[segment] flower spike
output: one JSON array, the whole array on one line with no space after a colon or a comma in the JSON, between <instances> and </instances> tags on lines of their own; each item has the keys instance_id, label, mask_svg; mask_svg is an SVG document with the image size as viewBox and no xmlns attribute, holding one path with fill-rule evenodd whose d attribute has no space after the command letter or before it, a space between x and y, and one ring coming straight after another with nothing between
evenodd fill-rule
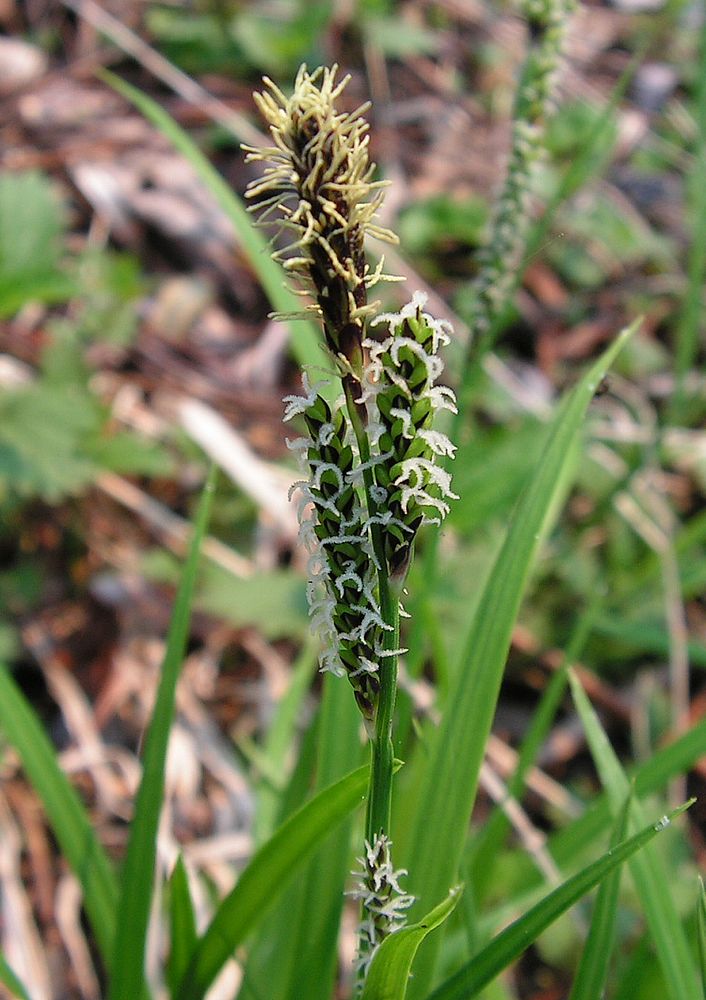
<instances>
[{"instance_id":1,"label":"flower spike","mask_svg":"<svg viewBox=\"0 0 706 1000\"><path fill-rule=\"evenodd\" d=\"M290 244L276 255L314 298L314 309L322 318L327 345L344 370L358 376L363 366L362 344L366 319L376 311L377 303L368 303L367 289L386 277L379 269L371 271L366 260L364 242L366 234L391 242L398 242L394 234L374 223L382 202L384 182L372 180L375 167L368 157L368 125L362 116L367 104L350 113L336 110L335 103L350 80L347 76L336 83L337 67L316 69L311 75L303 65L297 75L292 96L288 98L268 79L264 79L268 91L254 95L259 109L269 124L274 146L262 149L250 148L247 160L268 161L264 176L250 183L246 196L254 200L252 208L263 216L279 209L281 227L291 235Z\"/></svg>"},{"instance_id":2,"label":"flower spike","mask_svg":"<svg viewBox=\"0 0 706 1000\"><path fill-rule=\"evenodd\" d=\"M361 924L359 937L360 945L357 962L360 971L365 975L375 953L384 939L399 930L405 923L406 915L404 911L414 903L414 896L405 892L400 886L400 879L408 874L406 869L394 869L391 858L392 843L386 835L380 834L374 838L373 843L365 842L365 856L356 859L361 870L351 873L357 878L356 887L347 894L362 901L364 917Z\"/></svg>"},{"instance_id":3,"label":"flower spike","mask_svg":"<svg viewBox=\"0 0 706 1000\"><path fill-rule=\"evenodd\" d=\"M454 393L434 384L442 369L437 350L449 340L447 324L434 320L422 311L427 298L419 292L398 314L382 314L371 325L387 325L388 336L381 342L366 340L363 345L369 350L369 362L365 373L364 394L371 404L370 430L377 435L377 447L381 458L374 465L378 505L389 514L383 543L391 576L403 579L410 562L414 538L423 523L438 523L449 511L447 500L458 498L451 490L451 475L436 464L439 456L453 457L455 448L444 434L433 427L436 412L442 409L455 410Z\"/></svg>"},{"instance_id":4,"label":"flower spike","mask_svg":"<svg viewBox=\"0 0 706 1000\"><path fill-rule=\"evenodd\" d=\"M302 537L310 555L308 596L311 614L323 641L322 667L348 676L358 705L367 724L372 726L379 687L378 668L382 633L385 628L375 596L375 573L362 505L351 476L354 464L354 452L349 442L350 432L344 409L340 405L333 408L305 383L305 397L288 397L288 418L302 413L309 434L289 446L300 451L309 479L296 485L302 496L300 515Z\"/></svg>"}]
</instances>

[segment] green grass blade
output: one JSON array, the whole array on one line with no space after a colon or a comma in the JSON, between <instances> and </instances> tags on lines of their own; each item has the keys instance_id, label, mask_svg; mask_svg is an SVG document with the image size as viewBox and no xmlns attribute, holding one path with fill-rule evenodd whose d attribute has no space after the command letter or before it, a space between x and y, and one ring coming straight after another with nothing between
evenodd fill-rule
<instances>
[{"instance_id":1,"label":"green grass blade","mask_svg":"<svg viewBox=\"0 0 706 1000\"><path fill-rule=\"evenodd\" d=\"M76 792L58 765L55 752L36 715L4 666L0 666L0 727L19 754L26 775L40 798L61 851L81 884L85 908L106 967L110 966L118 891L114 871L96 836L87 813Z\"/></svg>"},{"instance_id":2,"label":"green grass blade","mask_svg":"<svg viewBox=\"0 0 706 1000\"><path fill-rule=\"evenodd\" d=\"M693 958L672 895L669 876L658 854L650 848L631 862L631 870L665 979L666 987L673 1000L697 996L699 987ZM569 677L575 704L585 730L590 750L602 782L608 793L613 813L617 813L630 790L630 784L597 716L577 678L571 672ZM632 808L632 815L638 824L644 823L644 813L636 800Z\"/></svg>"},{"instance_id":3,"label":"green grass blade","mask_svg":"<svg viewBox=\"0 0 706 1000\"><path fill-rule=\"evenodd\" d=\"M622 868L618 867L604 878L599 889L591 921L589 932L572 987L569 1000L602 1000L606 983L614 938L621 873ZM632 795L626 802L616 823L611 843L611 848L617 847L626 837L632 800Z\"/></svg>"},{"instance_id":4,"label":"green grass blade","mask_svg":"<svg viewBox=\"0 0 706 1000\"><path fill-rule=\"evenodd\" d=\"M506 787L507 798L519 800L524 790L525 778L549 730L561 702L567 682L566 669L560 669L552 677L534 714L526 737L521 748L516 769ZM477 899L482 900L492 885L496 864L501 856L499 850L511 828L509 819L501 806L495 805L489 818L478 832L475 839L471 844L467 860L471 871L473 888Z\"/></svg>"},{"instance_id":5,"label":"green grass blade","mask_svg":"<svg viewBox=\"0 0 706 1000\"><path fill-rule=\"evenodd\" d=\"M432 745L420 792L412 829L411 848L403 861L410 873L409 890L426 906L442 898L456 879L478 783L478 777L495 710L512 631L529 572L551 513L566 483L567 459L577 441L587 408L602 377L636 325L623 332L564 401L554 419L539 466L512 519L505 541L481 597L466 645L462 668L457 672L448 700L446 713ZM429 986L440 935L436 935L421 947L411 995L420 998Z\"/></svg>"},{"instance_id":6,"label":"green grass blade","mask_svg":"<svg viewBox=\"0 0 706 1000\"><path fill-rule=\"evenodd\" d=\"M545 929L618 866L645 846L675 818L686 810L696 800L691 800L656 823L647 826L637 834L606 853L599 859L563 883L500 934L465 966L433 992L427 1000L471 1000L496 976L518 958ZM694 994L684 994L683 999Z\"/></svg>"},{"instance_id":7,"label":"green grass blade","mask_svg":"<svg viewBox=\"0 0 706 1000\"><path fill-rule=\"evenodd\" d=\"M297 885L298 898L290 913L290 922L286 937L278 950L278 959L282 963L285 976L281 994L274 994L292 1000L305 996L310 1000L328 1000L333 995L337 963L337 942L346 881L350 872L351 817L330 834L310 861ZM322 789L340 778L345 772L360 763L362 750L359 735L360 715L355 701L350 695L349 685L332 675L325 677L325 692L320 723L317 775L317 791Z\"/></svg>"},{"instance_id":8,"label":"green grass blade","mask_svg":"<svg viewBox=\"0 0 706 1000\"><path fill-rule=\"evenodd\" d=\"M660 750L634 770L629 776L634 786L636 798L642 798L662 790L673 777L684 774L703 756L703 749L706 744L706 721L702 721L672 743ZM560 868L571 863L573 859L609 830L611 823L611 813L607 793L601 793L581 816L550 836L547 849ZM538 883L539 877L533 862L524 856L516 860L516 872L512 883L515 888L530 889Z\"/></svg>"},{"instance_id":9,"label":"green grass blade","mask_svg":"<svg viewBox=\"0 0 706 1000\"><path fill-rule=\"evenodd\" d=\"M591 181L601 175L610 160L614 145L604 141L615 128L617 110L648 50L648 44L642 44L635 53L611 92L607 101L581 142L580 149L559 181L559 185L542 212L538 221L534 224L527 242L526 260L530 259L539 252L545 243L560 206Z\"/></svg>"},{"instance_id":10,"label":"green grass blade","mask_svg":"<svg viewBox=\"0 0 706 1000\"><path fill-rule=\"evenodd\" d=\"M142 777L137 795L126 856L121 877L121 893L117 917L112 973L108 994L109 1000L134 1000L139 997L143 974L145 948L155 869L157 832L164 791L164 774L168 742L174 714L175 691L185 652L201 543L206 530L215 483L215 467L211 469L205 484L195 519L193 534L174 606L154 709L145 740Z\"/></svg>"},{"instance_id":11,"label":"green grass blade","mask_svg":"<svg viewBox=\"0 0 706 1000\"><path fill-rule=\"evenodd\" d=\"M190 961L198 937L194 910L185 866L181 855L179 855L169 882L170 949L167 964L166 976L170 991L170 995L174 995Z\"/></svg>"},{"instance_id":12,"label":"green grass blade","mask_svg":"<svg viewBox=\"0 0 706 1000\"><path fill-rule=\"evenodd\" d=\"M236 947L252 932L274 903L298 866L322 840L329 831L364 800L370 768L363 766L317 795L287 820L267 843L257 851L230 894L223 900L205 933L198 941L192 960L177 994L178 1000L200 1000Z\"/></svg>"},{"instance_id":13,"label":"green grass blade","mask_svg":"<svg viewBox=\"0 0 706 1000\"><path fill-rule=\"evenodd\" d=\"M285 285L286 278L282 268L272 259L270 245L253 221L241 200L187 134L161 106L139 90L108 71L103 70L97 75L135 106L174 146L185 158L210 191L233 224L239 243L274 309L281 313L301 312L301 300ZM298 320L291 325L291 333L293 352L300 367L325 365L325 356L322 352L320 339L314 325L304 320Z\"/></svg>"},{"instance_id":14,"label":"green grass blade","mask_svg":"<svg viewBox=\"0 0 706 1000\"><path fill-rule=\"evenodd\" d=\"M642 994L652 994L650 1000L661 1000L664 995L662 982L652 946L647 936L643 935L635 944L630 953L624 956L623 967L617 982L611 984L613 994L609 1000L634 1000ZM655 980L660 984L656 991L652 988Z\"/></svg>"},{"instance_id":15,"label":"green grass blade","mask_svg":"<svg viewBox=\"0 0 706 1000\"><path fill-rule=\"evenodd\" d=\"M0 951L0 984L3 984L9 992L9 997L19 1000L31 1000L28 991L24 985L7 962L3 954Z\"/></svg>"},{"instance_id":16,"label":"green grass blade","mask_svg":"<svg viewBox=\"0 0 706 1000\"><path fill-rule=\"evenodd\" d=\"M295 732L303 701L312 684L312 680L318 670L318 641L310 636L293 665L291 680L288 688L278 705L277 709L264 741L265 751L275 765L281 769L290 750L295 736Z\"/></svg>"},{"instance_id":17,"label":"green grass blade","mask_svg":"<svg viewBox=\"0 0 706 1000\"><path fill-rule=\"evenodd\" d=\"M589 607L580 615L568 644L561 668L552 676L535 711L519 751L516 769L507 784L507 795L520 800L525 786L525 779L549 733L568 683L567 667L578 660L592 629L596 614L602 598L598 589ZM476 836L469 853L469 861L471 866L473 891L477 899L482 899L492 883L500 846L510 828L510 823L503 809L496 805L490 817Z\"/></svg>"},{"instance_id":18,"label":"green grass blade","mask_svg":"<svg viewBox=\"0 0 706 1000\"><path fill-rule=\"evenodd\" d=\"M313 641L306 643L292 669L289 687L278 706L265 740L263 750L268 764L274 772L283 777L287 774L286 760L291 747L295 745L297 721L303 701L311 685L312 678L317 668L317 647ZM264 842L274 830L281 796L280 789L263 780L257 790L256 809L253 833L256 847ZM352 765L343 772L353 769Z\"/></svg>"},{"instance_id":19,"label":"green grass blade","mask_svg":"<svg viewBox=\"0 0 706 1000\"><path fill-rule=\"evenodd\" d=\"M446 920L458 903L462 890L460 886L452 889L446 899L417 923L403 928L385 939L375 954L368 972L360 1000L404 1000L406 993L411 966L419 946L426 936Z\"/></svg>"},{"instance_id":20,"label":"green grass blade","mask_svg":"<svg viewBox=\"0 0 706 1000\"><path fill-rule=\"evenodd\" d=\"M623 620L617 615L611 616L607 615L596 620L595 630L598 634L617 639L629 647L630 651L659 656L668 656L671 648L671 640L666 625L648 622L637 623ZM690 640L687 644L689 659L692 666L706 667L706 644L698 640Z\"/></svg>"},{"instance_id":21,"label":"green grass blade","mask_svg":"<svg viewBox=\"0 0 706 1000\"><path fill-rule=\"evenodd\" d=\"M247 940L247 960L239 994L239 1000L262 1000L268 996L267 977L268 970L273 968L276 981L282 982L277 952L275 948L280 939L278 922L283 907L292 899L302 872L278 894L276 904L253 929L254 933ZM277 803L275 830L282 825L302 807L310 797L315 782L319 741L318 737L323 706L321 702L312 720L301 736L295 764ZM253 846L254 853L262 846L258 843Z\"/></svg>"},{"instance_id":22,"label":"green grass blade","mask_svg":"<svg viewBox=\"0 0 706 1000\"><path fill-rule=\"evenodd\" d=\"M701 28L700 53L695 101L697 134L693 168L690 178L689 191L691 203L685 216L692 221L692 236L689 249L687 270L688 282L675 335L675 362L676 388L669 410L669 419L676 424L684 418L684 379L696 362L703 325L703 289L706 278L706 186L703 181L706 170L706 22Z\"/></svg>"},{"instance_id":23,"label":"green grass blade","mask_svg":"<svg viewBox=\"0 0 706 1000\"><path fill-rule=\"evenodd\" d=\"M697 905L697 927L700 969L703 995L706 1000L706 892L703 881L699 879L700 890Z\"/></svg>"},{"instance_id":24,"label":"green grass blade","mask_svg":"<svg viewBox=\"0 0 706 1000\"><path fill-rule=\"evenodd\" d=\"M299 873L295 883L287 887L270 916L263 922L249 952L242 997L271 996L284 1000L297 1000L305 995L308 1000L329 1000L333 993L337 961L337 940L346 879L351 867L351 819L338 825L325 839ZM315 791L323 790L360 764L362 749L359 736L360 715L348 685L328 672L324 677L321 708L319 717Z\"/></svg>"}]
</instances>

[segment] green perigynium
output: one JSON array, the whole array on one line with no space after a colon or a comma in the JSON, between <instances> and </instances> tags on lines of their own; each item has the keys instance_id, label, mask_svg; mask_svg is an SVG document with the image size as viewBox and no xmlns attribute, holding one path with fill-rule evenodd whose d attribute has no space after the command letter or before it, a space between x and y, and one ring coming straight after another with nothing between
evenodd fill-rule
<instances>
[{"instance_id":1,"label":"green perigynium","mask_svg":"<svg viewBox=\"0 0 706 1000\"><path fill-rule=\"evenodd\" d=\"M321 666L339 675L347 674L366 724L372 723L379 686L378 671L382 632L385 628L375 596L376 574L368 532L364 525L366 517L360 495L354 484L355 463L349 424L341 403L332 408L313 388L305 397L287 397L286 421L298 414L303 414L309 435L289 443L292 449L299 451L308 479L295 485L299 493L301 537L309 554L307 593L312 621L322 640Z\"/></svg>"},{"instance_id":2,"label":"green perigynium","mask_svg":"<svg viewBox=\"0 0 706 1000\"><path fill-rule=\"evenodd\" d=\"M347 674L366 722L374 721L380 661L401 651L385 648L383 633L393 627L382 618L377 580L380 569L393 580L401 581L407 572L417 531L424 524L438 524L448 511L448 500L453 498L450 474L437 463L440 457L453 456L454 446L434 425L439 411L456 409L452 390L435 384L443 368L437 351L448 339L448 326L423 312L425 297L419 292L399 313L380 315L371 325L384 327L388 334L381 342L368 337L363 343L369 358L364 371L359 400L367 404L370 457L362 464L342 399L333 408L305 381L306 396L287 396L286 421L303 414L309 435L289 443L291 448L300 452L308 479L295 485L300 495L299 512L302 538L310 556L308 594L311 616L323 641L322 668ZM363 487L366 467L373 475L369 496ZM372 534L376 529L381 551L376 552Z\"/></svg>"},{"instance_id":3,"label":"green perigynium","mask_svg":"<svg viewBox=\"0 0 706 1000\"><path fill-rule=\"evenodd\" d=\"M384 525L384 552L391 578L404 577L410 561L414 539L421 525L427 523L439 524L449 509L447 500L456 497L451 491L451 476L436 463L440 456L453 457L455 449L446 435L434 427L438 411L456 409L452 390L435 384L443 368L438 350L449 341L450 325L442 321L436 321L422 311L427 296L417 292L412 301L398 313L381 314L370 325L385 327L387 335L382 341L367 339L364 343L369 355L364 381L364 397L370 401L370 433L374 440L379 458L374 465L375 497Z\"/></svg>"}]
</instances>

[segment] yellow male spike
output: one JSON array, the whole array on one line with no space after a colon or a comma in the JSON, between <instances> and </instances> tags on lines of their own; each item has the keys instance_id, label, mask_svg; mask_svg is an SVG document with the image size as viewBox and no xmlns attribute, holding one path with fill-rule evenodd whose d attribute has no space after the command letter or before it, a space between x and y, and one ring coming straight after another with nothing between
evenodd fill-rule
<instances>
[{"instance_id":1,"label":"yellow male spike","mask_svg":"<svg viewBox=\"0 0 706 1000\"><path fill-rule=\"evenodd\" d=\"M349 114L334 107L349 81L348 75L336 83L338 67L320 68L310 74L304 65L298 71L292 95L288 99L274 83L265 77L266 91L253 96L270 129L275 146L259 149L248 147L248 159L268 162L263 176L250 183L246 196L257 200L252 207L264 217L278 210L281 226L293 236L288 246L277 254L287 268L312 295L323 323L327 345L347 373L359 378L363 364L362 343L366 318L375 312L378 304L367 301L367 289L384 276L379 268L371 272L365 256L364 242L366 235L397 243L396 235L374 223L382 202L384 182L372 180L375 168L368 156L368 124L361 115L370 107L366 103Z\"/></svg>"}]
</instances>

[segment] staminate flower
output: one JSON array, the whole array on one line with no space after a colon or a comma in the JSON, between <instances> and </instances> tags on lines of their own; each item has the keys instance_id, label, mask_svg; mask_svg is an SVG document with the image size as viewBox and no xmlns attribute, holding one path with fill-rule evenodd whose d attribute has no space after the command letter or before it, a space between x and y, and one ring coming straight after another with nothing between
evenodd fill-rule
<instances>
[{"instance_id":1,"label":"staminate flower","mask_svg":"<svg viewBox=\"0 0 706 1000\"><path fill-rule=\"evenodd\" d=\"M289 245L275 255L298 278L304 294L311 293L315 302L309 307L322 317L327 345L346 371L359 376L363 361L361 346L366 318L375 312L378 304L367 302L367 289L383 278L382 265L372 273L365 257L364 241L367 233L389 242L398 242L393 233L376 225L374 219L382 201L384 182L372 180L375 168L368 158L368 125L361 115L370 106L366 103L351 113L336 111L335 103L350 80L348 76L336 83L337 67L316 69L311 75L303 65L297 75L292 96L287 98L271 80L264 78L269 92L254 95L260 111L269 124L275 146L262 149L249 148L248 160L263 160L270 163L262 178L250 183L246 196L257 200L252 209L261 213L262 222L273 212L279 214L281 226L293 236Z\"/></svg>"},{"instance_id":2,"label":"staminate flower","mask_svg":"<svg viewBox=\"0 0 706 1000\"><path fill-rule=\"evenodd\" d=\"M448 342L448 324L434 320L422 311L427 296L417 292L411 301L400 313L379 315L370 325L387 324L388 336L380 342L367 339L364 343L370 353L364 380L364 397L369 403L371 435L376 436L377 459L374 463L376 502L385 517L384 551L392 577L403 577L408 567L415 535L423 523L439 523L449 510L447 499L457 499L451 491L451 479L448 472L436 464L439 457L452 457L456 449L445 435L432 427L437 412L444 409L455 411L455 400L451 389L434 384L442 369L438 348Z\"/></svg>"},{"instance_id":3,"label":"staminate flower","mask_svg":"<svg viewBox=\"0 0 706 1000\"><path fill-rule=\"evenodd\" d=\"M348 676L358 705L367 723L372 725L379 688L378 668L382 645L382 631L391 628L383 622L375 596L376 574L361 501L352 479L355 455L350 443L350 432L344 409L339 405L332 408L315 390L310 390L305 380L306 397L287 397L286 419L302 413L310 436L290 443L290 447L299 451L310 479L297 485L301 498L300 513L301 535L310 555L308 595L312 620L322 639L321 667Z\"/></svg>"},{"instance_id":4,"label":"staminate flower","mask_svg":"<svg viewBox=\"0 0 706 1000\"><path fill-rule=\"evenodd\" d=\"M362 901L363 918L360 926L359 945L357 965L363 979L377 949L385 938L400 929L404 925L406 918L405 912L414 902L415 896L403 892L398 881L407 874L406 869L394 870L391 859L391 842L385 834L374 837L373 845L365 841L365 856L356 859L362 870L351 873L358 879L356 887L347 894Z\"/></svg>"}]
</instances>

